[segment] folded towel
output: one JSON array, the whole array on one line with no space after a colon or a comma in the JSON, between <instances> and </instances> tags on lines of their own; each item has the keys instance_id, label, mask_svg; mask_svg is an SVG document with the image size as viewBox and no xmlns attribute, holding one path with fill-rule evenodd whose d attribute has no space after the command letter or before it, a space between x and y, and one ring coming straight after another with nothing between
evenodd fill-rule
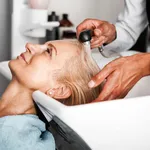
<instances>
[{"instance_id":1,"label":"folded towel","mask_svg":"<svg viewBox=\"0 0 150 150\"><path fill-rule=\"evenodd\" d=\"M0 150L55 150L55 144L54 139L51 133L47 131L46 130L44 122L41 121L37 116L33 115L18 115L14 116L8 116L0 118Z\"/></svg>"}]
</instances>

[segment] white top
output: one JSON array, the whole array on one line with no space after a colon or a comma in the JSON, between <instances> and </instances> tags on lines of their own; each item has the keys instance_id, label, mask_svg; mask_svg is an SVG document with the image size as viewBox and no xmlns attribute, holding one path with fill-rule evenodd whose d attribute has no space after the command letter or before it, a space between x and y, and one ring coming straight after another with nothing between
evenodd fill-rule
<instances>
[{"instance_id":1,"label":"white top","mask_svg":"<svg viewBox=\"0 0 150 150\"><path fill-rule=\"evenodd\" d=\"M116 23L117 36L116 40L109 44L104 47L105 50L110 50L119 51L124 51L130 49L136 42L139 36L146 27L148 24L148 22L146 10L146 0L125 0L125 7L123 11L119 14L118 19Z\"/></svg>"}]
</instances>

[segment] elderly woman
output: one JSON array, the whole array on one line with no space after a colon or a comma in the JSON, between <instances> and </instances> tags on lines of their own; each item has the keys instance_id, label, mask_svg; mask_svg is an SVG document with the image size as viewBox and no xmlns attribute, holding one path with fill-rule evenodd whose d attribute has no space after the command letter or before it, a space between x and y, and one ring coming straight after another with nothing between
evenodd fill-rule
<instances>
[{"instance_id":1,"label":"elderly woman","mask_svg":"<svg viewBox=\"0 0 150 150\"><path fill-rule=\"evenodd\" d=\"M46 44L42 45L26 44L26 52L23 53L15 59L9 62L9 67L11 71L12 75L12 79L9 85L5 91L1 98L0 105L0 149L3 150L38 150L55 150L55 145L53 137L45 128L45 124L36 116L36 110L32 98L32 94L35 90L39 90L43 92L49 96L67 105L74 105L88 103L98 97L100 91L100 87L97 87L91 90L88 86L88 83L92 76L96 74L100 71L99 68L92 58L86 52L82 44L75 40L65 40L61 41L57 41L47 42Z\"/></svg>"}]
</instances>

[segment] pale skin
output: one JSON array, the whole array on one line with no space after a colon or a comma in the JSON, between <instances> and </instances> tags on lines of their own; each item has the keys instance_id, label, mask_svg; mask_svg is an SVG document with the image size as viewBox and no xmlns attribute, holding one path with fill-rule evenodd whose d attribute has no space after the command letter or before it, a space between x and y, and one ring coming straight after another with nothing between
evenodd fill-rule
<instances>
[{"instance_id":1,"label":"pale skin","mask_svg":"<svg viewBox=\"0 0 150 150\"><path fill-rule=\"evenodd\" d=\"M102 69L100 73L93 77L89 83L89 87L91 88L95 87L100 84L104 81L105 83L103 88L102 91L99 96L95 101L96 102L100 101L116 99L125 97L130 90L141 78L150 74L150 68L149 70L150 62L150 54L148 53L145 54L141 53L142 54L138 54L131 56L119 58L111 62ZM91 29L94 30L94 34L92 39L91 42L91 48L96 48L100 46L105 43L106 44L108 44L114 41L116 37L116 30L115 26L105 21L103 21L95 19L86 19L78 25L77 30L77 36L79 36L80 32L87 29Z\"/></svg>"},{"instance_id":2,"label":"pale skin","mask_svg":"<svg viewBox=\"0 0 150 150\"><path fill-rule=\"evenodd\" d=\"M69 43L66 41L52 41L54 42L49 42L42 45L30 44L29 42L26 46L26 51L24 52L19 56L15 59L10 61L9 66L12 73L12 79L9 85L2 96L0 102L0 117L6 116L8 115L31 114L36 114L36 112L32 98L32 94L35 90L39 90L52 97L56 99L63 99L68 98L71 94L70 89L64 85L59 83L53 78L55 74L56 70L61 70L69 58L78 56L79 55L79 51L77 50L76 46L71 43Z\"/></svg>"}]
</instances>

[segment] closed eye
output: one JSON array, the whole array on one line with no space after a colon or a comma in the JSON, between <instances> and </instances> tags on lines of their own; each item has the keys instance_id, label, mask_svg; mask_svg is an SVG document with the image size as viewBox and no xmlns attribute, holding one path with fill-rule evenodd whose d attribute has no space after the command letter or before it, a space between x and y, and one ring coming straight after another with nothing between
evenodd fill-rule
<instances>
[{"instance_id":1,"label":"closed eye","mask_svg":"<svg viewBox=\"0 0 150 150\"><path fill-rule=\"evenodd\" d=\"M46 51L48 53L49 53L50 56L52 56L52 48L50 48L48 47Z\"/></svg>"},{"instance_id":2,"label":"closed eye","mask_svg":"<svg viewBox=\"0 0 150 150\"><path fill-rule=\"evenodd\" d=\"M46 52L50 54L49 55L52 57L54 53L54 57L55 56L57 55L57 51L55 46L50 43L47 45L47 49Z\"/></svg>"}]
</instances>

